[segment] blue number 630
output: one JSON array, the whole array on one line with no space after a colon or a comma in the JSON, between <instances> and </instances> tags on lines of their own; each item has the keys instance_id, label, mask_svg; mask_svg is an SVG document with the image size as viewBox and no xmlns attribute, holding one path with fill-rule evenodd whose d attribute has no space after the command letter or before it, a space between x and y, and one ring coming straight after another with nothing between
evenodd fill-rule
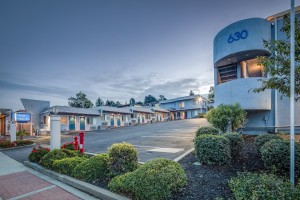
<instances>
[{"instance_id":1,"label":"blue number 630","mask_svg":"<svg viewBox=\"0 0 300 200\"><path fill-rule=\"evenodd\" d=\"M248 37L248 33L247 30L243 30L240 32L236 32L232 35L231 33L228 39L228 43L233 43L231 42L237 41L241 39L246 39Z\"/></svg>"}]
</instances>

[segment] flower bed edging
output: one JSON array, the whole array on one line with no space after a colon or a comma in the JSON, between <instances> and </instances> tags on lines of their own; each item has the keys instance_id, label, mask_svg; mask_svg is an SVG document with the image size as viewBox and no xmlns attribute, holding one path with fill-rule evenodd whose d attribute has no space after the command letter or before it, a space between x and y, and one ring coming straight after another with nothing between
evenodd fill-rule
<instances>
[{"instance_id":1,"label":"flower bed edging","mask_svg":"<svg viewBox=\"0 0 300 200\"><path fill-rule=\"evenodd\" d=\"M123 196L119 195L107 190L88 183L76 179L65 175L60 174L51 170L45 168L35 163L30 162L25 160L24 165L33 169L50 177L60 181L71 186L89 194L98 198L106 200L129 200L129 199Z\"/></svg>"},{"instance_id":2,"label":"flower bed edging","mask_svg":"<svg viewBox=\"0 0 300 200\"><path fill-rule=\"evenodd\" d=\"M36 145L34 142L33 144L18 146L6 148L0 148L0 151L5 151L14 149L18 149L28 147L32 147Z\"/></svg>"}]
</instances>

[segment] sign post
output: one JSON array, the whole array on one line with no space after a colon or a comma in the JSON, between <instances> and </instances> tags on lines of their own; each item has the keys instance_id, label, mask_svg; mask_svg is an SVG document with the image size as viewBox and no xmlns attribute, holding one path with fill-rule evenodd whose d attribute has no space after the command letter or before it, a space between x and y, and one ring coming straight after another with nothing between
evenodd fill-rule
<instances>
[{"instance_id":1,"label":"sign post","mask_svg":"<svg viewBox=\"0 0 300 200\"><path fill-rule=\"evenodd\" d=\"M61 147L61 117L56 115L51 115L50 118L50 148L51 150L56 149L60 149Z\"/></svg>"}]
</instances>

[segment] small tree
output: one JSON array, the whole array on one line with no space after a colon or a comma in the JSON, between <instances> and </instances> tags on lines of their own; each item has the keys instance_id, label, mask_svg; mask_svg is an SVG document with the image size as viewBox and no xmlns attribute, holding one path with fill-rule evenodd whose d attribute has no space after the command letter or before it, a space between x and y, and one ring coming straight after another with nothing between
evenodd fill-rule
<instances>
[{"instance_id":1,"label":"small tree","mask_svg":"<svg viewBox=\"0 0 300 200\"><path fill-rule=\"evenodd\" d=\"M100 97L96 100L95 104L96 108L98 106L103 106L104 104L104 102Z\"/></svg>"},{"instance_id":2,"label":"small tree","mask_svg":"<svg viewBox=\"0 0 300 200\"><path fill-rule=\"evenodd\" d=\"M135 99L134 98L130 98L129 104L131 105L135 105Z\"/></svg>"},{"instance_id":3,"label":"small tree","mask_svg":"<svg viewBox=\"0 0 300 200\"><path fill-rule=\"evenodd\" d=\"M276 89L285 96L290 97L290 40L290 18L287 16L285 16L283 22L283 26L281 30L287 36L287 40L277 40L263 41L266 49L268 49L271 54L269 57L258 57L259 65L263 66L263 70L271 76L267 79L261 79L262 85L260 88L253 89L253 91L258 93L266 90L267 89ZM296 102L300 97L300 36L300 22L296 17L295 22L295 98Z\"/></svg>"},{"instance_id":4,"label":"small tree","mask_svg":"<svg viewBox=\"0 0 300 200\"><path fill-rule=\"evenodd\" d=\"M167 100L164 95L159 95L159 99L158 100L160 101Z\"/></svg>"},{"instance_id":5,"label":"small tree","mask_svg":"<svg viewBox=\"0 0 300 200\"><path fill-rule=\"evenodd\" d=\"M81 90L80 92L76 94L76 97L71 97L68 99L69 103L68 101L69 106L73 107L84 108L89 108L93 107L93 103L86 97L86 93L85 95Z\"/></svg>"},{"instance_id":6,"label":"small tree","mask_svg":"<svg viewBox=\"0 0 300 200\"><path fill-rule=\"evenodd\" d=\"M145 95L144 104L148 105L147 104L157 103L158 101L154 96L150 95L146 96Z\"/></svg>"},{"instance_id":7,"label":"small tree","mask_svg":"<svg viewBox=\"0 0 300 200\"><path fill-rule=\"evenodd\" d=\"M189 94L190 96L194 96L195 95L193 91L191 90Z\"/></svg>"},{"instance_id":8,"label":"small tree","mask_svg":"<svg viewBox=\"0 0 300 200\"><path fill-rule=\"evenodd\" d=\"M227 126L228 128L228 124L230 121L231 128L230 132L234 132L237 128L239 128L243 127L246 123L246 113L237 102L233 105L225 105L221 104L216 108L211 109L207 114L206 117L209 123L213 125L214 127L218 128L224 132L226 132Z\"/></svg>"},{"instance_id":9,"label":"small tree","mask_svg":"<svg viewBox=\"0 0 300 200\"><path fill-rule=\"evenodd\" d=\"M214 86L210 86L210 88L208 96L208 101L210 102L214 102Z\"/></svg>"}]
</instances>

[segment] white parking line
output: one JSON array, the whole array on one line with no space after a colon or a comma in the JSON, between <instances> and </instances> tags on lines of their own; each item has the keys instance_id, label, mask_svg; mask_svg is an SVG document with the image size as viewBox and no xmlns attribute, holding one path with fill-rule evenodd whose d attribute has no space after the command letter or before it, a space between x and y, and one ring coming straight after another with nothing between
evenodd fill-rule
<instances>
[{"instance_id":1,"label":"white parking line","mask_svg":"<svg viewBox=\"0 0 300 200\"><path fill-rule=\"evenodd\" d=\"M166 137L179 138L195 138L191 136L171 136L165 135L167 136L140 136L143 137Z\"/></svg>"}]
</instances>

